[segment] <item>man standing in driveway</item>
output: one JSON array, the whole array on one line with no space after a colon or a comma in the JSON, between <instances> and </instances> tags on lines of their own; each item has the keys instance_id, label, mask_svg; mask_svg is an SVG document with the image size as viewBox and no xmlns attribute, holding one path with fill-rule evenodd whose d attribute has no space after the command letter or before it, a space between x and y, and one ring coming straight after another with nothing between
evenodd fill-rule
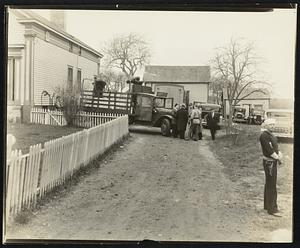
<instances>
[{"instance_id":1,"label":"man standing in driveway","mask_svg":"<svg viewBox=\"0 0 300 248\"><path fill-rule=\"evenodd\" d=\"M180 139L184 139L184 136L188 120L188 110L186 108L185 104L182 104L180 109L177 112L177 129L179 133Z\"/></svg>"},{"instance_id":2,"label":"man standing in driveway","mask_svg":"<svg viewBox=\"0 0 300 248\"><path fill-rule=\"evenodd\" d=\"M215 134L218 127L218 118L215 112L214 111L213 109L211 112L207 114L207 124L211 134L212 140L215 140Z\"/></svg>"},{"instance_id":3,"label":"man standing in driveway","mask_svg":"<svg viewBox=\"0 0 300 248\"><path fill-rule=\"evenodd\" d=\"M198 106L197 104L193 110L192 109L191 116L191 123L192 133L192 137L194 141L198 141L200 137L201 140L202 138L202 117L201 106L199 103Z\"/></svg>"},{"instance_id":4,"label":"man standing in driveway","mask_svg":"<svg viewBox=\"0 0 300 248\"><path fill-rule=\"evenodd\" d=\"M172 113L171 113L174 118L171 124L172 134L174 138L177 138L178 134L177 125L177 113L179 109L179 105L176 103L174 106L173 111L172 109Z\"/></svg>"},{"instance_id":5,"label":"man standing in driveway","mask_svg":"<svg viewBox=\"0 0 300 248\"><path fill-rule=\"evenodd\" d=\"M261 144L263 156L263 165L265 173L265 177L264 200L264 209L268 211L269 214L273 215L278 212L277 199L277 191L276 187L277 177L277 163L281 164L282 155L278 147L277 138L273 135L271 130L275 123L275 121L271 119L267 119L262 125L262 132L259 139Z\"/></svg>"}]
</instances>

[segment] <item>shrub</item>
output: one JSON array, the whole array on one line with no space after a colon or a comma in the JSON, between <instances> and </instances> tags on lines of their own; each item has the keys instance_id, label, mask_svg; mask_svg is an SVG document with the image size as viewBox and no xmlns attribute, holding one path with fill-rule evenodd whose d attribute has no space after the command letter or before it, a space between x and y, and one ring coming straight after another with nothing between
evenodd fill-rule
<instances>
[{"instance_id":1,"label":"shrub","mask_svg":"<svg viewBox=\"0 0 300 248\"><path fill-rule=\"evenodd\" d=\"M55 91L58 96L56 99L56 105L61 108L62 111L68 126L73 126L77 114L80 110L80 93L76 87L67 87L65 88L57 87Z\"/></svg>"}]
</instances>

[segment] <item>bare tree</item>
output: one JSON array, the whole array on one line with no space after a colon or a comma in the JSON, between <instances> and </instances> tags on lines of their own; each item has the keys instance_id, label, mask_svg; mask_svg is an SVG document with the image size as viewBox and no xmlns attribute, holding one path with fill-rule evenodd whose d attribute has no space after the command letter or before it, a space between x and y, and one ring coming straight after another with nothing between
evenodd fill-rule
<instances>
[{"instance_id":1,"label":"bare tree","mask_svg":"<svg viewBox=\"0 0 300 248\"><path fill-rule=\"evenodd\" d=\"M258 79L258 70L259 58L255 54L254 48L252 44L243 45L242 40L232 39L228 45L228 46L217 49L216 54L212 61L212 68L216 82L221 83L224 93L227 97L229 105L229 114L228 127L232 127L232 118L234 107L242 100L252 95L253 93L258 92L266 95L266 89L264 86L268 84L259 80Z\"/></svg>"},{"instance_id":2,"label":"bare tree","mask_svg":"<svg viewBox=\"0 0 300 248\"><path fill-rule=\"evenodd\" d=\"M209 88L211 99L214 103L221 104L222 104L223 96L223 82L218 78L212 77L211 83L209 84Z\"/></svg>"},{"instance_id":3,"label":"bare tree","mask_svg":"<svg viewBox=\"0 0 300 248\"><path fill-rule=\"evenodd\" d=\"M126 76L128 80L129 79L133 78L138 69L144 65L148 62L150 57L150 53L147 42L138 35L131 33L128 35L121 35L115 38L109 43L105 47L103 52L105 56L104 57L108 67L120 69Z\"/></svg>"}]
</instances>

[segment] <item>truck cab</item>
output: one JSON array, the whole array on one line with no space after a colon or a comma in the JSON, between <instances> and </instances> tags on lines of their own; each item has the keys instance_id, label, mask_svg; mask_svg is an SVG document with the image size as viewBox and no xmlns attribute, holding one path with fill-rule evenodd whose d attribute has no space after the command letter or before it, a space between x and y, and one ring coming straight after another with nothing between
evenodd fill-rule
<instances>
[{"instance_id":1,"label":"truck cab","mask_svg":"<svg viewBox=\"0 0 300 248\"><path fill-rule=\"evenodd\" d=\"M154 94L140 93L135 94L135 101L133 104L133 109L132 113L129 117L131 124L135 124L150 125L156 127L161 127L162 134L169 137L171 130L171 124L174 120L174 117L172 116L173 102L173 98L161 97L155 96Z\"/></svg>"}]
</instances>

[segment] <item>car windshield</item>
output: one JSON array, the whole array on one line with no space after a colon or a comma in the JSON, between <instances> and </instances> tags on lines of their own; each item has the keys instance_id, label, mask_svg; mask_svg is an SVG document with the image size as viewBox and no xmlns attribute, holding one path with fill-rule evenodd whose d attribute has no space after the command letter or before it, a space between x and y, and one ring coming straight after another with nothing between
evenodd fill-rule
<instances>
[{"instance_id":1,"label":"car windshield","mask_svg":"<svg viewBox=\"0 0 300 248\"><path fill-rule=\"evenodd\" d=\"M164 107L164 99L160 98L155 98L155 102L154 103L155 107L162 108Z\"/></svg>"},{"instance_id":2,"label":"car windshield","mask_svg":"<svg viewBox=\"0 0 300 248\"><path fill-rule=\"evenodd\" d=\"M158 108L165 108L172 109L173 107L173 103L172 98L155 98L154 101L154 106Z\"/></svg>"},{"instance_id":3,"label":"car windshield","mask_svg":"<svg viewBox=\"0 0 300 248\"><path fill-rule=\"evenodd\" d=\"M237 112L242 112L243 114L246 110L247 109L241 108L235 108L236 113Z\"/></svg>"}]
</instances>

